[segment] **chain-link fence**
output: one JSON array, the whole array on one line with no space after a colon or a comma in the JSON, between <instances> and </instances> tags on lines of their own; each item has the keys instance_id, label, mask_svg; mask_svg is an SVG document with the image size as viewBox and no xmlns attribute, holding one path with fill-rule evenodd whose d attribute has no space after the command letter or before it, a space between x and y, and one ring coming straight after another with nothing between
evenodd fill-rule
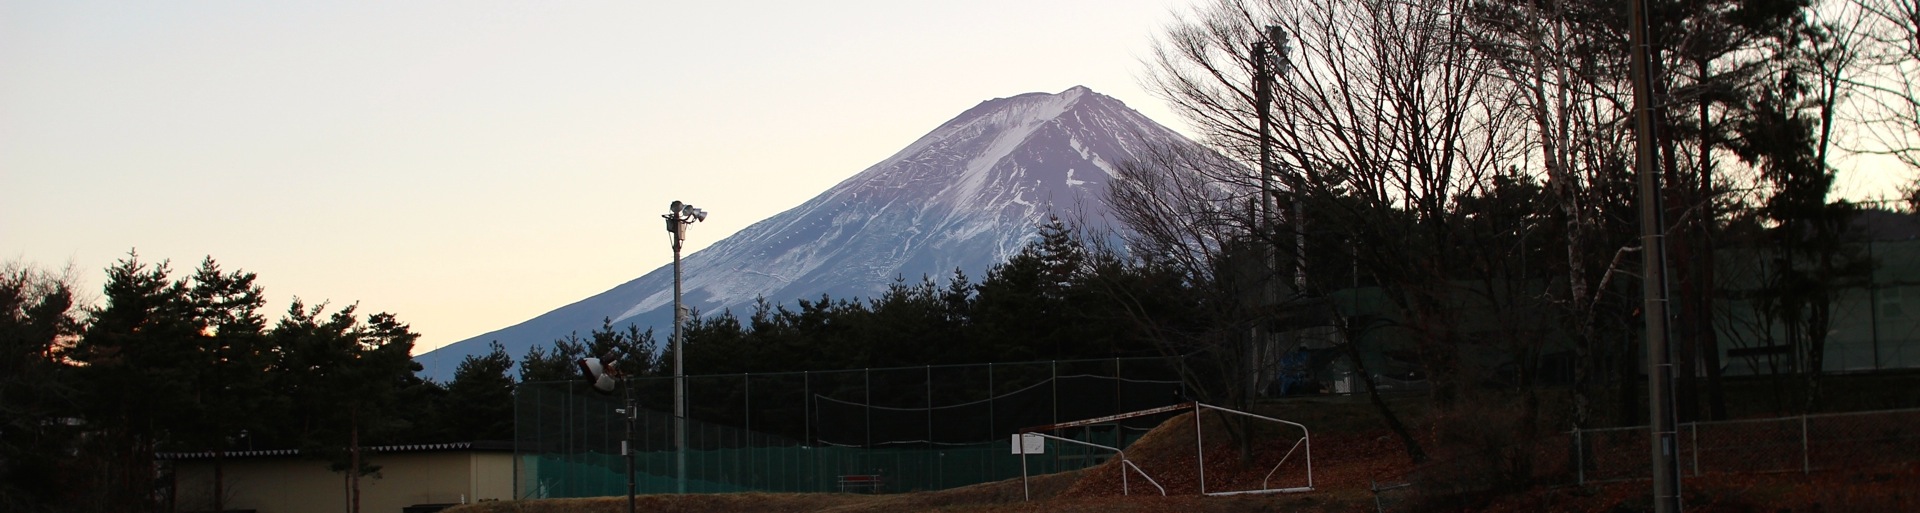
<instances>
[{"instance_id":1,"label":"chain-link fence","mask_svg":"<svg viewBox=\"0 0 1920 513\"><path fill-rule=\"evenodd\" d=\"M903 491L942 489L1020 476L1020 459L1011 454L1011 437L1019 428L1138 410L1182 401L1183 393L1177 374L1163 358L1140 358L687 377L687 492L773 491L796 492L849 491ZM515 389L516 495L525 498L624 495L627 479L620 445L628 425L619 410L628 391L638 408L633 420L636 486L642 493L670 493L678 490L678 453L674 450L672 378L631 379L630 389L603 395L578 382L523 383ZM1027 461L1031 473L1053 472L1088 467L1107 457L1103 452L1067 445ZM1122 448L1153 426L1122 422L1076 430L1062 435Z\"/></svg>"},{"instance_id":2,"label":"chain-link fence","mask_svg":"<svg viewBox=\"0 0 1920 513\"><path fill-rule=\"evenodd\" d=\"M1836 256L1843 261L1872 263L1871 271L1837 281L1828 304L1828 327L1820 365L1823 372L1849 372L1920 368L1920 268L1920 239L1864 242L1844 245ZM1717 299L1716 323L1724 353L1725 376L1807 372L1813 362L1807 361L1805 341L1789 336L1779 319L1773 318L1765 289L1773 285L1768 268L1795 261L1752 249L1732 248L1719 250L1715 270L1724 297ZM1802 267L1812 264L1798 261Z\"/></svg>"},{"instance_id":3,"label":"chain-link fence","mask_svg":"<svg viewBox=\"0 0 1920 513\"><path fill-rule=\"evenodd\" d=\"M1827 414L1780 418L1688 423L1675 428L1680 447L1677 457L1682 474L1687 477L1733 473L1802 472L1896 464L1920 460L1920 409ZM1651 436L1646 426L1637 427L1573 431L1568 452L1574 456L1574 484L1650 478Z\"/></svg>"},{"instance_id":4,"label":"chain-link fence","mask_svg":"<svg viewBox=\"0 0 1920 513\"><path fill-rule=\"evenodd\" d=\"M1680 473L1687 478L1722 474L1799 473L1905 464L1920 459L1920 409L1910 409L1743 420L1685 423L1676 427ZM1535 485L1578 485L1651 479L1651 436L1648 426L1578 430L1546 437L1530 444L1468 453L1429 463L1407 474L1388 476L1370 486L1378 512L1404 510L1424 497L1440 497L1493 488L1498 482L1522 480Z\"/></svg>"}]
</instances>

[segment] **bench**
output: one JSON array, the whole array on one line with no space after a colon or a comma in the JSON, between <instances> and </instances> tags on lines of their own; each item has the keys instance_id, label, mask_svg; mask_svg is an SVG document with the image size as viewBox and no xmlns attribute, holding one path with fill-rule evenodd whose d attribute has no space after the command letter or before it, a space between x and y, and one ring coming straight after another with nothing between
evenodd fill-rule
<instances>
[{"instance_id":1,"label":"bench","mask_svg":"<svg viewBox=\"0 0 1920 513\"><path fill-rule=\"evenodd\" d=\"M853 474L839 476L838 484L842 493L846 492L863 489L870 493L879 493L884 488L884 476L877 474Z\"/></svg>"}]
</instances>

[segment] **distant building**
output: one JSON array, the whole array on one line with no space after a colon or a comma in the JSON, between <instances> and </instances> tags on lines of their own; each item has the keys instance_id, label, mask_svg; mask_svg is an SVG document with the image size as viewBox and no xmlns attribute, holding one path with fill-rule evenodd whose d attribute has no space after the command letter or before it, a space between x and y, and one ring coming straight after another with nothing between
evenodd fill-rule
<instances>
[{"instance_id":1,"label":"distant building","mask_svg":"<svg viewBox=\"0 0 1920 513\"><path fill-rule=\"evenodd\" d=\"M367 447L371 463L381 466L378 473L361 478L361 511L387 513L433 510L423 506L512 499L513 490L512 442L477 442ZM347 510L347 473L331 471L326 462L300 456L297 450L229 451L223 459L225 510L264 513L336 513ZM214 452L158 453L163 469L171 469L172 511L209 511L213 508L214 478Z\"/></svg>"}]
</instances>

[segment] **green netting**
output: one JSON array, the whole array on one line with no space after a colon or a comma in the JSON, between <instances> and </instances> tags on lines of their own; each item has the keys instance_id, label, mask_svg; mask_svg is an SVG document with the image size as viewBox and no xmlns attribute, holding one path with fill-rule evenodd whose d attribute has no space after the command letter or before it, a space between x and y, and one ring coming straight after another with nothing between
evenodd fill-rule
<instances>
[{"instance_id":1,"label":"green netting","mask_svg":"<svg viewBox=\"0 0 1920 513\"><path fill-rule=\"evenodd\" d=\"M1021 458L1011 453L1011 438L1020 428L1139 410L1182 401L1180 384L1162 360L1101 360L795 373L688 377L687 492L694 493L749 491L802 492L843 491L842 476L880 476L880 492L942 489L1021 476ZM626 466L620 447L628 425L620 409L626 394L601 395L576 382L524 383L516 388L516 494L522 498L620 495L627 491ZM672 379L632 379L630 392L639 409L633 423L635 486L640 493L673 493L679 489L671 411ZM1037 474L1084 468L1106 460L1110 452L1071 444L1049 443L1047 454L1028 456L1027 471ZM1152 418L1073 429L1053 434L1123 448L1162 419Z\"/></svg>"}]
</instances>

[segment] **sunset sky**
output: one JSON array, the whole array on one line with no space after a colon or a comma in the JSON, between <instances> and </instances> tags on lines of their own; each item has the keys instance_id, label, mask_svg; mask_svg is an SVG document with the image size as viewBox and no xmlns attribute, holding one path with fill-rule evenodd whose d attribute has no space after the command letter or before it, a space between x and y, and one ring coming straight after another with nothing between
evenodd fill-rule
<instances>
[{"instance_id":1,"label":"sunset sky","mask_svg":"<svg viewBox=\"0 0 1920 513\"><path fill-rule=\"evenodd\" d=\"M691 251L795 205L874 164L966 109L991 98L1088 86L1179 130L1178 120L1139 84L1150 42L1190 0L832 0L821 2L518 1L128 2L0 0L0 259L74 270L86 292L97 296L105 268L134 248L145 261L171 260L178 276L210 254L227 268L257 272L270 299L268 319L277 319L292 297L395 313L422 334L416 353L510 325L615 286L671 261L670 248L659 217L677 199L712 212L688 237ZM1848 174L1839 187L1854 197L1878 195L1894 178Z\"/></svg>"},{"instance_id":2,"label":"sunset sky","mask_svg":"<svg viewBox=\"0 0 1920 513\"><path fill-rule=\"evenodd\" d=\"M712 212L688 237L693 250L797 204L872 165L981 100L1086 85L1171 124L1173 120L1138 84L1139 59L1182 0L1041 0L758 2L121 2L0 0L0 259L73 268L96 296L105 268L134 248L147 261L170 260L181 274L210 254L226 267L259 273L276 319L291 297L396 313L422 334L418 352L506 326L623 283L672 260L659 216L677 199Z\"/></svg>"}]
</instances>

